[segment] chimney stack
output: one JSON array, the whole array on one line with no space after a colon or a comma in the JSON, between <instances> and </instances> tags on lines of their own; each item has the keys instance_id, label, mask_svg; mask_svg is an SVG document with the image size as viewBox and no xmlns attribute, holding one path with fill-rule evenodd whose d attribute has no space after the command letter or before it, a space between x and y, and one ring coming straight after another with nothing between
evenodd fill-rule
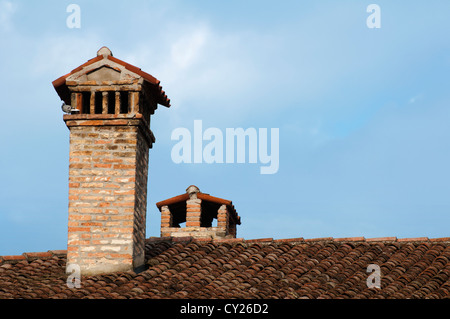
<instances>
[{"instance_id":1,"label":"chimney stack","mask_svg":"<svg viewBox=\"0 0 450 319\"><path fill-rule=\"evenodd\" d=\"M149 74L136 67L114 57L108 48L102 47L95 57L53 82L55 89L68 108L70 114L63 115L63 119L70 131L69 186L67 265L76 264L80 267L81 274L86 275L132 270L144 265L145 226L146 218L148 163L148 152L155 140L150 128L150 117L156 109L158 104L169 107L170 101L162 90L159 81Z\"/></svg>"},{"instance_id":2,"label":"chimney stack","mask_svg":"<svg viewBox=\"0 0 450 319\"><path fill-rule=\"evenodd\" d=\"M237 213L234 206L230 200L214 197L201 192L198 187L191 185L186 189L186 193L167 199L156 204L161 213L161 237L180 237L189 236L197 238L236 238L236 226L241 224L240 218ZM213 226L213 220L217 220L217 225Z\"/></svg>"}]
</instances>

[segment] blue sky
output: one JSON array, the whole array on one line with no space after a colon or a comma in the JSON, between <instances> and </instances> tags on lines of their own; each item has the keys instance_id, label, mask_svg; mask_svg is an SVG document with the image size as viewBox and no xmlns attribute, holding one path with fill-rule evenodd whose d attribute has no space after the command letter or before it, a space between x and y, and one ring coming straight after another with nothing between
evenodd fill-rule
<instances>
[{"instance_id":1,"label":"blue sky","mask_svg":"<svg viewBox=\"0 0 450 319\"><path fill-rule=\"evenodd\" d=\"M415 237L446 237L450 235L450 124L450 26L448 1L261 1L34 1L0 0L0 113L0 255L66 248L67 228L69 132L63 121L59 98L51 85L52 81L95 56L100 47L107 45L115 56L139 67L159 79L172 104L170 109L160 106L152 119L152 128L157 140L150 152L147 236L158 236L160 223L156 202L182 193L191 184L212 195L232 200L243 221L237 237L260 238L380 236ZM193 130L194 120L202 120L203 128L279 128L280 165L277 174L259 175L260 164L174 164L171 158L171 132L180 126ZM66 26L67 6L73 2L81 7L81 29L71 29ZM381 9L381 29L368 29L366 6L375 2Z\"/></svg>"}]
</instances>

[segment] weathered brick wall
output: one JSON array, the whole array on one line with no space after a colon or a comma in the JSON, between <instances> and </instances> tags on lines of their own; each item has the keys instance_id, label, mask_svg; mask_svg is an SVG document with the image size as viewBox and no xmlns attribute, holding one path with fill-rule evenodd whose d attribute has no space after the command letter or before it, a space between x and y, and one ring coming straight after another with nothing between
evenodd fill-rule
<instances>
[{"instance_id":1,"label":"weathered brick wall","mask_svg":"<svg viewBox=\"0 0 450 319\"><path fill-rule=\"evenodd\" d=\"M138 125L127 126L77 125L82 123L75 122L67 123L70 129L69 201L68 256L68 264L73 263L78 264L84 274L127 270L142 265L144 261L145 228L148 166L148 153L149 147Z\"/></svg>"}]
</instances>

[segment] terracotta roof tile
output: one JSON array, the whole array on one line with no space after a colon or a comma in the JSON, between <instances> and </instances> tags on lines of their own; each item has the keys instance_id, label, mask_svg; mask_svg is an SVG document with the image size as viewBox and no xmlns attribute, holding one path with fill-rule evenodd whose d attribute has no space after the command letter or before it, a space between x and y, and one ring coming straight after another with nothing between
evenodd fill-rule
<instances>
[{"instance_id":1,"label":"terracotta roof tile","mask_svg":"<svg viewBox=\"0 0 450 319\"><path fill-rule=\"evenodd\" d=\"M332 240L337 241L343 241L348 242L359 241L363 241L366 239L363 237L349 237L345 238L335 238Z\"/></svg>"},{"instance_id":2,"label":"terracotta roof tile","mask_svg":"<svg viewBox=\"0 0 450 319\"><path fill-rule=\"evenodd\" d=\"M310 299L377 298L450 298L450 239L431 240L424 238L398 239L390 237L375 240L358 238L340 239L325 238L308 240L299 239L215 240L203 241L191 239L151 238L145 242L147 269L139 273L126 272L86 277L81 277L81 288L68 288L66 284L67 277L65 273L66 251L49 251L45 253L28 253L18 256L0 256L0 298L154 298L306 298ZM367 268L369 264L379 265L381 270L381 288L368 288L366 282L368 277Z\"/></svg>"}]
</instances>

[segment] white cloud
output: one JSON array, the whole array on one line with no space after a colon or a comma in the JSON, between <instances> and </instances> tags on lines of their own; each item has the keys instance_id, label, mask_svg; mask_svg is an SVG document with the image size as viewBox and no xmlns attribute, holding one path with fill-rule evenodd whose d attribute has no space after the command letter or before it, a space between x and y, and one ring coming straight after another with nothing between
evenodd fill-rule
<instances>
[{"instance_id":1,"label":"white cloud","mask_svg":"<svg viewBox=\"0 0 450 319\"><path fill-rule=\"evenodd\" d=\"M420 99L422 98L422 94L418 94L420 95L417 95L413 97L410 98L408 102L410 104L412 104L416 102Z\"/></svg>"},{"instance_id":2,"label":"white cloud","mask_svg":"<svg viewBox=\"0 0 450 319\"><path fill-rule=\"evenodd\" d=\"M13 27L12 20L11 21L13 15L16 11L18 6L14 3L10 1L1 1L0 4L0 31L2 31L6 32L12 30Z\"/></svg>"},{"instance_id":3,"label":"white cloud","mask_svg":"<svg viewBox=\"0 0 450 319\"><path fill-rule=\"evenodd\" d=\"M179 108L179 119L186 118L186 114L201 114L205 117L215 114L225 106L230 111L220 114L225 118L252 112L251 108L241 107L246 102L238 100L262 80L262 71L255 67L255 58L252 54L257 35L249 35L245 33L221 33L213 28L210 24L203 22L189 23L184 24L168 24L163 32L164 38L155 50L154 40L141 43L124 54L117 57L137 66L159 79L164 89L171 99L173 108Z\"/></svg>"},{"instance_id":4,"label":"white cloud","mask_svg":"<svg viewBox=\"0 0 450 319\"><path fill-rule=\"evenodd\" d=\"M97 36L93 35L85 36L69 36L49 36L39 39L38 43L34 44L35 52L35 56L33 61L32 70L35 74L42 75L48 73L53 74L58 77L63 75L69 72L73 69L84 63L88 60L95 57L98 49L103 45Z\"/></svg>"},{"instance_id":5,"label":"white cloud","mask_svg":"<svg viewBox=\"0 0 450 319\"><path fill-rule=\"evenodd\" d=\"M176 42L172 45L171 50L171 57L172 61L176 64L176 66L184 70L194 64L201 54L201 52L210 35L208 28L204 27L200 27L192 33L188 34L187 36L178 38Z\"/></svg>"}]
</instances>

